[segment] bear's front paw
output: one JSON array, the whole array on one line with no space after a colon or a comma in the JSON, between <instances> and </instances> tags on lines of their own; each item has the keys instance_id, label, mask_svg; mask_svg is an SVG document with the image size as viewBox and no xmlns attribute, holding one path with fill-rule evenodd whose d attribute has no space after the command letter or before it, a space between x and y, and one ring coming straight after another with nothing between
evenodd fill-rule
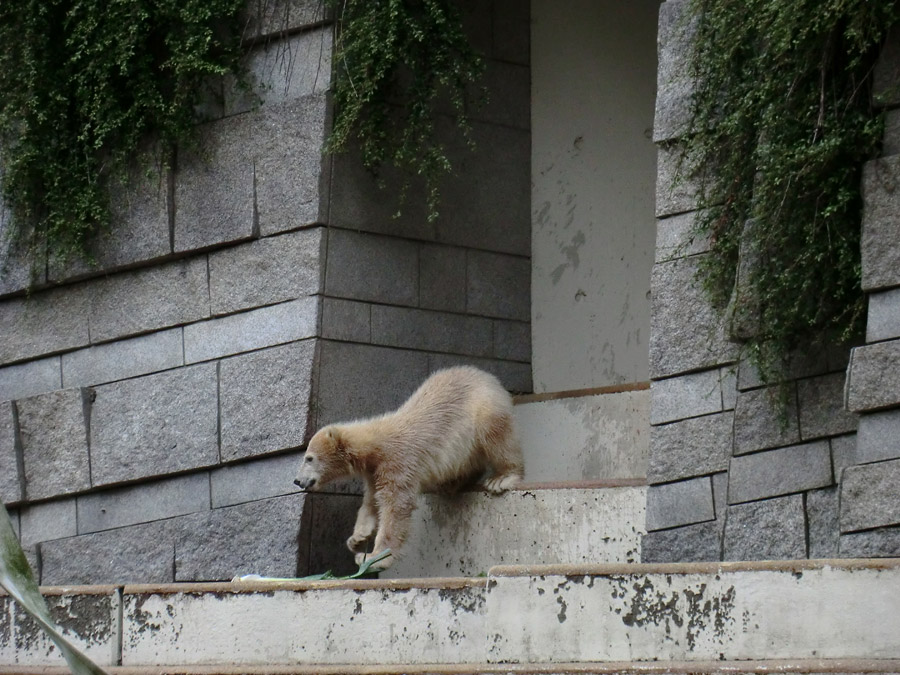
<instances>
[{"instance_id":1,"label":"bear's front paw","mask_svg":"<svg viewBox=\"0 0 900 675\"><path fill-rule=\"evenodd\" d=\"M350 551L356 553L365 552L372 536L362 536L364 535L354 533L347 539L346 544Z\"/></svg>"},{"instance_id":2,"label":"bear's front paw","mask_svg":"<svg viewBox=\"0 0 900 675\"><path fill-rule=\"evenodd\" d=\"M500 494L514 487L520 483L522 479L518 474L500 474L483 481L482 486L488 491L494 494Z\"/></svg>"}]
</instances>

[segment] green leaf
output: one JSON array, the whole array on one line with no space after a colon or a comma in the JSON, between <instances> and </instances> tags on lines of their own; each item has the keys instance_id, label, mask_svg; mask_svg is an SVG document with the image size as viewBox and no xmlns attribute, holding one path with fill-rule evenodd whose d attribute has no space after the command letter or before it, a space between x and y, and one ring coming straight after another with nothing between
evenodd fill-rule
<instances>
[{"instance_id":1,"label":"green leaf","mask_svg":"<svg viewBox=\"0 0 900 675\"><path fill-rule=\"evenodd\" d=\"M63 636L59 627L53 622L45 601L40 593L32 572L13 530L6 508L0 502L0 562L0 584L28 615L33 618L57 646L75 675L105 675L105 671L94 663Z\"/></svg>"}]
</instances>

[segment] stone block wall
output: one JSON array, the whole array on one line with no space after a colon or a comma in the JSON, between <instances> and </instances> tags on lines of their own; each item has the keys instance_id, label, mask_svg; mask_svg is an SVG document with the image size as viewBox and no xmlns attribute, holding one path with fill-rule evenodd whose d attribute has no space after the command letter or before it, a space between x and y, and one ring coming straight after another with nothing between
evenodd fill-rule
<instances>
[{"instance_id":1,"label":"stone block wall","mask_svg":"<svg viewBox=\"0 0 900 675\"><path fill-rule=\"evenodd\" d=\"M475 153L454 147L461 168L444 186L443 214L427 224L413 196L404 217L393 219L389 198L349 155L333 159L322 152L332 113L329 100L333 27L318 1L250 3L248 66L256 80L259 102L227 84L210 102L197 157L181 152L173 169L148 181L140 171L113 201L117 227L95 246L99 265L38 263L34 268L7 249L0 281L0 493L43 584L215 580L251 572L280 576L356 568L344 546L359 498L350 487L315 495L300 494L292 484L299 451L318 426L329 421L383 412L399 404L432 370L461 361L492 369L511 390L530 391L529 299L528 3L467 3L468 27L488 59L493 102L474 115Z\"/></svg>"},{"instance_id":2,"label":"stone block wall","mask_svg":"<svg viewBox=\"0 0 900 675\"><path fill-rule=\"evenodd\" d=\"M882 157L866 165L863 180L864 207L861 249L863 288L868 294L866 344L853 349L847 374L845 407L859 414L857 442L848 461L841 486L840 507L841 552L853 556L900 556L900 243L900 137L900 31L895 30L885 47L875 73L875 102L886 110L886 126Z\"/></svg>"},{"instance_id":3,"label":"stone block wall","mask_svg":"<svg viewBox=\"0 0 900 675\"><path fill-rule=\"evenodd\" d=\"M657 254L653 272L650 352L651 384L651 437L648 476L648 532L643 541L642 561L739 560L820 557L897 555L900 551L898 519L900 447L896 440L900 422L891 408L900 405L900 329L900 304L896 303L899 204L893 189L900 165L891 155L866 166L863 235L863 286L870 294L867 344L853 350L833 348L819 353L799 353L784 376L790 394L784 418L774 402L772 389L764 386L729 336L735 329L710 308L695 277L698 262L709 253L709 243L692 234L697 211L696 186L678 174L678 139L687 127L692 86L687 66L692 24L683 18L688 0L669 0L660 7L658 95L654 137L660 147L657 192ZM879 73L881 92L897 92L900 35L895 35L886 47ZM885 149L900 147L893 111L890 115ZM900 101L882 101L882 106L899 106Z\"/></svg>"}]
</instances>

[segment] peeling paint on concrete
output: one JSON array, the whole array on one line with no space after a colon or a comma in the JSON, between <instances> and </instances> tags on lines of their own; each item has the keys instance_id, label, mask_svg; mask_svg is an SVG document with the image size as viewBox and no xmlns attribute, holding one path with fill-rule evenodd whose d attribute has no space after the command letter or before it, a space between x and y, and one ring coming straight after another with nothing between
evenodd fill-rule
<instances>
[{"instance_id":1,"label":"peeling paint on concrete","mask_svg":"<svg viewBox=\"0 0 900 675\"><path fill-rule=\"evenodd\" d=\"M794 570L748 570L677 574L678 566L670 566L676 573L629 574L620 569L610 573L584 575L581 570L565 576L535 576L539 568L530 568L531 576L494 576L487 607L488 653L489 661L500 663L707 660L730 659L893 658L900 656L900 612L900 567L882 570L822 567L795 574ZM565 621L552 621L560 618L560 608L564 608Z\"/></svg>"},{"instance_id":2,"label":"peeling paint on concrete","mask_svg":"<svg viewBox=\"0 0 900 675\"><path fill-rule=\"evenodd\" d=\"M206 664L220 663L224 653L233 664L360 663L454 663L483 660L484 610L485 585L460 585L451 588L395 587L344 588L332 584L319 587L261 592L230 593L219 590L207 593L129 594L126 589L123 634L123 666Z\"/></svg>"},{"instance_id":3,"label":"peeling paint on concrete","mask_svg":"<svg viewBox=\"0 0 900 675\"><path fill-rule=\"evenodd\" d=\"M52 593L45 595L51 617L60 627L63 635L100 665L114 665L118 656L117 626L119 599L117 591L111 588L107 590L96 588L88 592ZM0 597L0 664L19 664L33 666L66 666L65 661L56 646L29 616L8 597Z\"/></svg>"}]
</instances>

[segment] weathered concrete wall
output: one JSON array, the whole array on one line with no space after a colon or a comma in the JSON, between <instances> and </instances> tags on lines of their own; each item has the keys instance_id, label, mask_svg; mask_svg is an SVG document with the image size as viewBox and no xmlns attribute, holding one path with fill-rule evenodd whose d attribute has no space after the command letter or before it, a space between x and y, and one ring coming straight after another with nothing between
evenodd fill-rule
<instances>
[{"instance_id":1,"label":"weathered concrete wall","mask_svg":"<svg viewBox=\"0 0 900 675\"><path fill-rule=\"evenodd\" d=\"M532 146L532 315L534 391L549 392L647 381L650 316L649 287L654 247L653 189L657 155L651 138L656 61L654 49L658 0L624 2L583 0L563 3L533 0Z\"/></svg>"},{"instance_id":2,"label":"weathered concrete wall","mask_svg":"<svg viewBox=\"0 0 900 675\"><path fill-rule=\"evenodd\" d=\"M785 425L781 421L769 389L763 386L730 337L728 325L711 309L694 277L699 261L709 252L709 243L694 235L696 187L676 174L677 140L687 125L692 84L687 75L691 24L682 19L687 0L669 0L660 8L658 93L654 137L659 145L656 261L653 272L650 350L651 428L647 530L642 553L643 561L732 560L845 556L896 555L900 550L900 514L890 506L900 500L893 459L900 457L892 429L894 413L883 410L900 404L897 373L897 309L893 291L900 281L896 274L896 223L900 205L893 203L890 156L866 167L863 236L863 285L870 293L869 344L856 349L846 377L849 349L833 349L818 353L799 353L786 376L790 393ZM883 63L879 72L882 91L887 91L888 73L897 78L897 66ZM890 124L885 148L897 147L895 127ZM895 58L899 35L889 43L885 58Z\"/></svg>"},{"instance_id":3,"label":"weathered concrete wall","mask_svg":"<svg viewBox=\"0 0 900 675\"><path fill-rule=\"evenodd\" d=\"M420 496L404 554L380 578L483 576L493 565L621 563L638 562L645 518L646 487L625 481L579 485L524 484L502 495L494 495L481 491L471 491L456 495L429 494Z\"/></svg>"},{"instance_id":4,"label":"weathered concrete wall","mask_svg":"<svg viewBox=\"0 0 900 675\"><path fill-rule=\"evenodd\" d=\"M491 568L486 579L435 579L126 586L122 588L64 589L53 601L54 613L102 665L207 672L333 664L354 673L384 665L377 672L540 673L774 673L787 671L805 673L897 673L898 645L900 588L897 561L856 561L667 565L546 565ZM32 672L41 666L61 666L62 658L4 596L0 598L0 663L13 672ZM848 658L885 659L865 664L831 660Z\"/></svg>"},{"instance_id":5,"label":"weathered concrete wall","mask_svg":"<svg viewBox=\"0 0 900 675\"><path fill-rule=\"evenodd\" d=\"M645 478L647 473L647 458L649 442L649 389L641 385L632 391L574 396L547 399L540 395L518 397L515 409L517 428L521 437L527 482L582 481Z\"/></svg>"},{"instance_id":6,"label":"weathered concrete wall","mask_svg":"<svg viewBox=\"0 0 900 675\"><path fill-rule=\"evenodd\" d=\"M40 265L35 287L28 294L29 265L11 254L0 278L0 497L13 508L16 524L44 583L213 580L251 572L285 576L355 566L342 545L359 498L351 494L299 495L291 483L298 449L322 422L385 411L400 403L434 369L464 361L492 370L514 391L530 391L528 163L528 10L519 3L463 3L468 27L489 62L487 83L495 102L479 112L472 108L477 152L452 147L460 169L444 183L442 217L426 227L413 197L404 217L393 220L391 200L349 155L333 159L322 154L332 113L329 104L333 27L316 0L280 3L252 3L250 31L261 39L246 55L262 99L258 105L225 83L221 105L211 99L198 156L180 153L172 170L149 181L140 177L113 203L119 226L96 247L100 267Z\"/></svg>"}]
</instances>

